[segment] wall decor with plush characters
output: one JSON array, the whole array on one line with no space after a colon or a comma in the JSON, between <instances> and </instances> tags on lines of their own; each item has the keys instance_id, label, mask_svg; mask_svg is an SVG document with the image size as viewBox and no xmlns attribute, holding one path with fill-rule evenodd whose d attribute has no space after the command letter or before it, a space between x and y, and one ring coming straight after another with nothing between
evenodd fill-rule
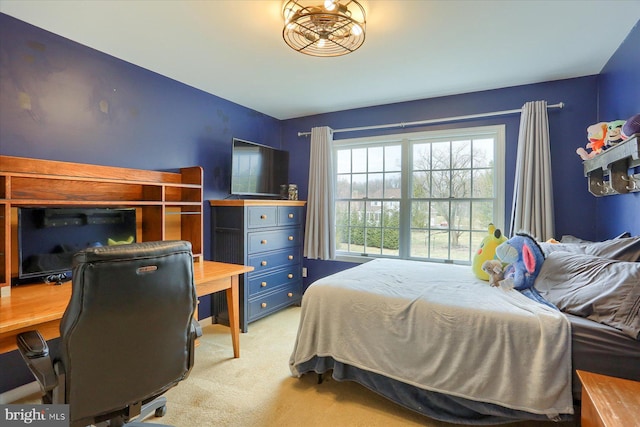
<instances>
[{"instance_id":1,"label":"wall decor with plush characters","mask_svg":"<svg viewBox=\"0 0 640 427\"><path fill-rule=\"evenodd\" d=\"M585 145L586 149L582 147L576 148L576 153L584 160L589 160L594 158L608 148L615 146L628 139L637 133L640 133L640 114L636 114L625 120L616 120L608 122L600 122L587 127L587 138L590 142ZM590 151L585 150L590 149Z\"/></svg>"}]
</instances>

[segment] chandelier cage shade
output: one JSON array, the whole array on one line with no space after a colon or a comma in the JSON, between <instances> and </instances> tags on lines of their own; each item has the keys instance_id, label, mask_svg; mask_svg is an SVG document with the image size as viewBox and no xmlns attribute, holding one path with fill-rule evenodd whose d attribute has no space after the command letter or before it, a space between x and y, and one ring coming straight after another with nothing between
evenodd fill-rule
<instances>
[{"instance_id":1,"label":"chandelier cage shade","mask_svg":"<svg viewBox=\"0 0 640 427\"><path fill-rule=\"evenodd\" d=\"M359 2L354 0L341 1L337 0L289 0L284 2L283 7L284 26L282 35L284 40L292 49L311 56L328 57L345 55L356 50L364 43L366 30L365 10Z\"/></svg>"}]
</instances>

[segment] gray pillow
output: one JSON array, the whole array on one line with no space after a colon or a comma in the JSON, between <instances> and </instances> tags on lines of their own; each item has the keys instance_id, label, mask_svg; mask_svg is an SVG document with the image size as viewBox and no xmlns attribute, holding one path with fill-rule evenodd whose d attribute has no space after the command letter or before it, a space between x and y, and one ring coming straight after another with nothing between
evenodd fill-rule
<instances>
[{"instance_id":1,"label":"gray pillow","mask_svg":"<svg viewBox=\"0 0 640 427\"><path fill-rule=\"evenodd\" d=\"M621 261L588 255L558 251L550 253L542 265L540 272L535 282L535 287L545 299L558 307L561 311L590 319L618 329L634 339L640 339L640 263Z\"/></svg>"},{"instance_id":2,"label":"gray pillow","mask_svg":"<svg viewBox=\"0 0 640 427\"><path fill-rule=\"evenodd\" d=\"M640 237L633 237L621 238L621 237L600 242L578 243L547 243L545 242L540 244L545 254L548 255L553 252L563 251L565 252L586 254L611 259L634 262L640 261Z\"/></svg>"}]
</instances>

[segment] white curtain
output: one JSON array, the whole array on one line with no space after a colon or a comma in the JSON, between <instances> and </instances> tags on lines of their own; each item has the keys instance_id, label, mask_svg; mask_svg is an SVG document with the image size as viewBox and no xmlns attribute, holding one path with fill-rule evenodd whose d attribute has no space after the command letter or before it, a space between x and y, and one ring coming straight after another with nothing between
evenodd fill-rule
<instances>
[{"instance_id":1,"label":"white curtain","mask_svg":"<svg viewBox=\"0 0 640 427\"><path fill-rule=\"evenodd\" d=\"M309 176L304 249L304 256L311 259L321 259L326 260L335 259L335 219L334 190L333 151L332 147L333 137L333 130L328 127L315 127L311 129Z\"/></svg>"},{"instance_id":2,"label":"white curtain","mask_svg":"<svg viewBox=\"0 0 640 427\"><path fill-rule=\"evenodd\" d=\"M522 107L518 141L516 171L514 187L510 232L512 236L517 232L525 231L543 242L555 236L552 178L550 151L550 144L547 109L547 101L528 102Z\"/></svg>"}]
</instances>

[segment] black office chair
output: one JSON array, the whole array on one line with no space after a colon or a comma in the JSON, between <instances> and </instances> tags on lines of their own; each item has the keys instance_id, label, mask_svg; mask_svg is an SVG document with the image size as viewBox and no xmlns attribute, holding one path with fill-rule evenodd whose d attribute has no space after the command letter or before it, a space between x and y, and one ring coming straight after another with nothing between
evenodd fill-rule
<instances>
[{"instance_id":1,"label":"black office chair","mask_svg":"<svg viewBox=\"0 0 640 427\"><path fill-rule=\"evenodd\" d=\"M74 258L72 296L60 324L61 345L59 358L50 356L46 342L36 330L20 334L17 339L20 352L43 389L43 403L69 403L70 427L94 424L120 426L131 421L140 421L153 411L157 417L166 414L166 398L161 395L187 377L194 362L194 342L201 334L201 329L193 317L197 302L193 278L193 260L190 243L181 241L139 243L117 246L90 248L76 254Z\"/></svg>"}]
</instances>

